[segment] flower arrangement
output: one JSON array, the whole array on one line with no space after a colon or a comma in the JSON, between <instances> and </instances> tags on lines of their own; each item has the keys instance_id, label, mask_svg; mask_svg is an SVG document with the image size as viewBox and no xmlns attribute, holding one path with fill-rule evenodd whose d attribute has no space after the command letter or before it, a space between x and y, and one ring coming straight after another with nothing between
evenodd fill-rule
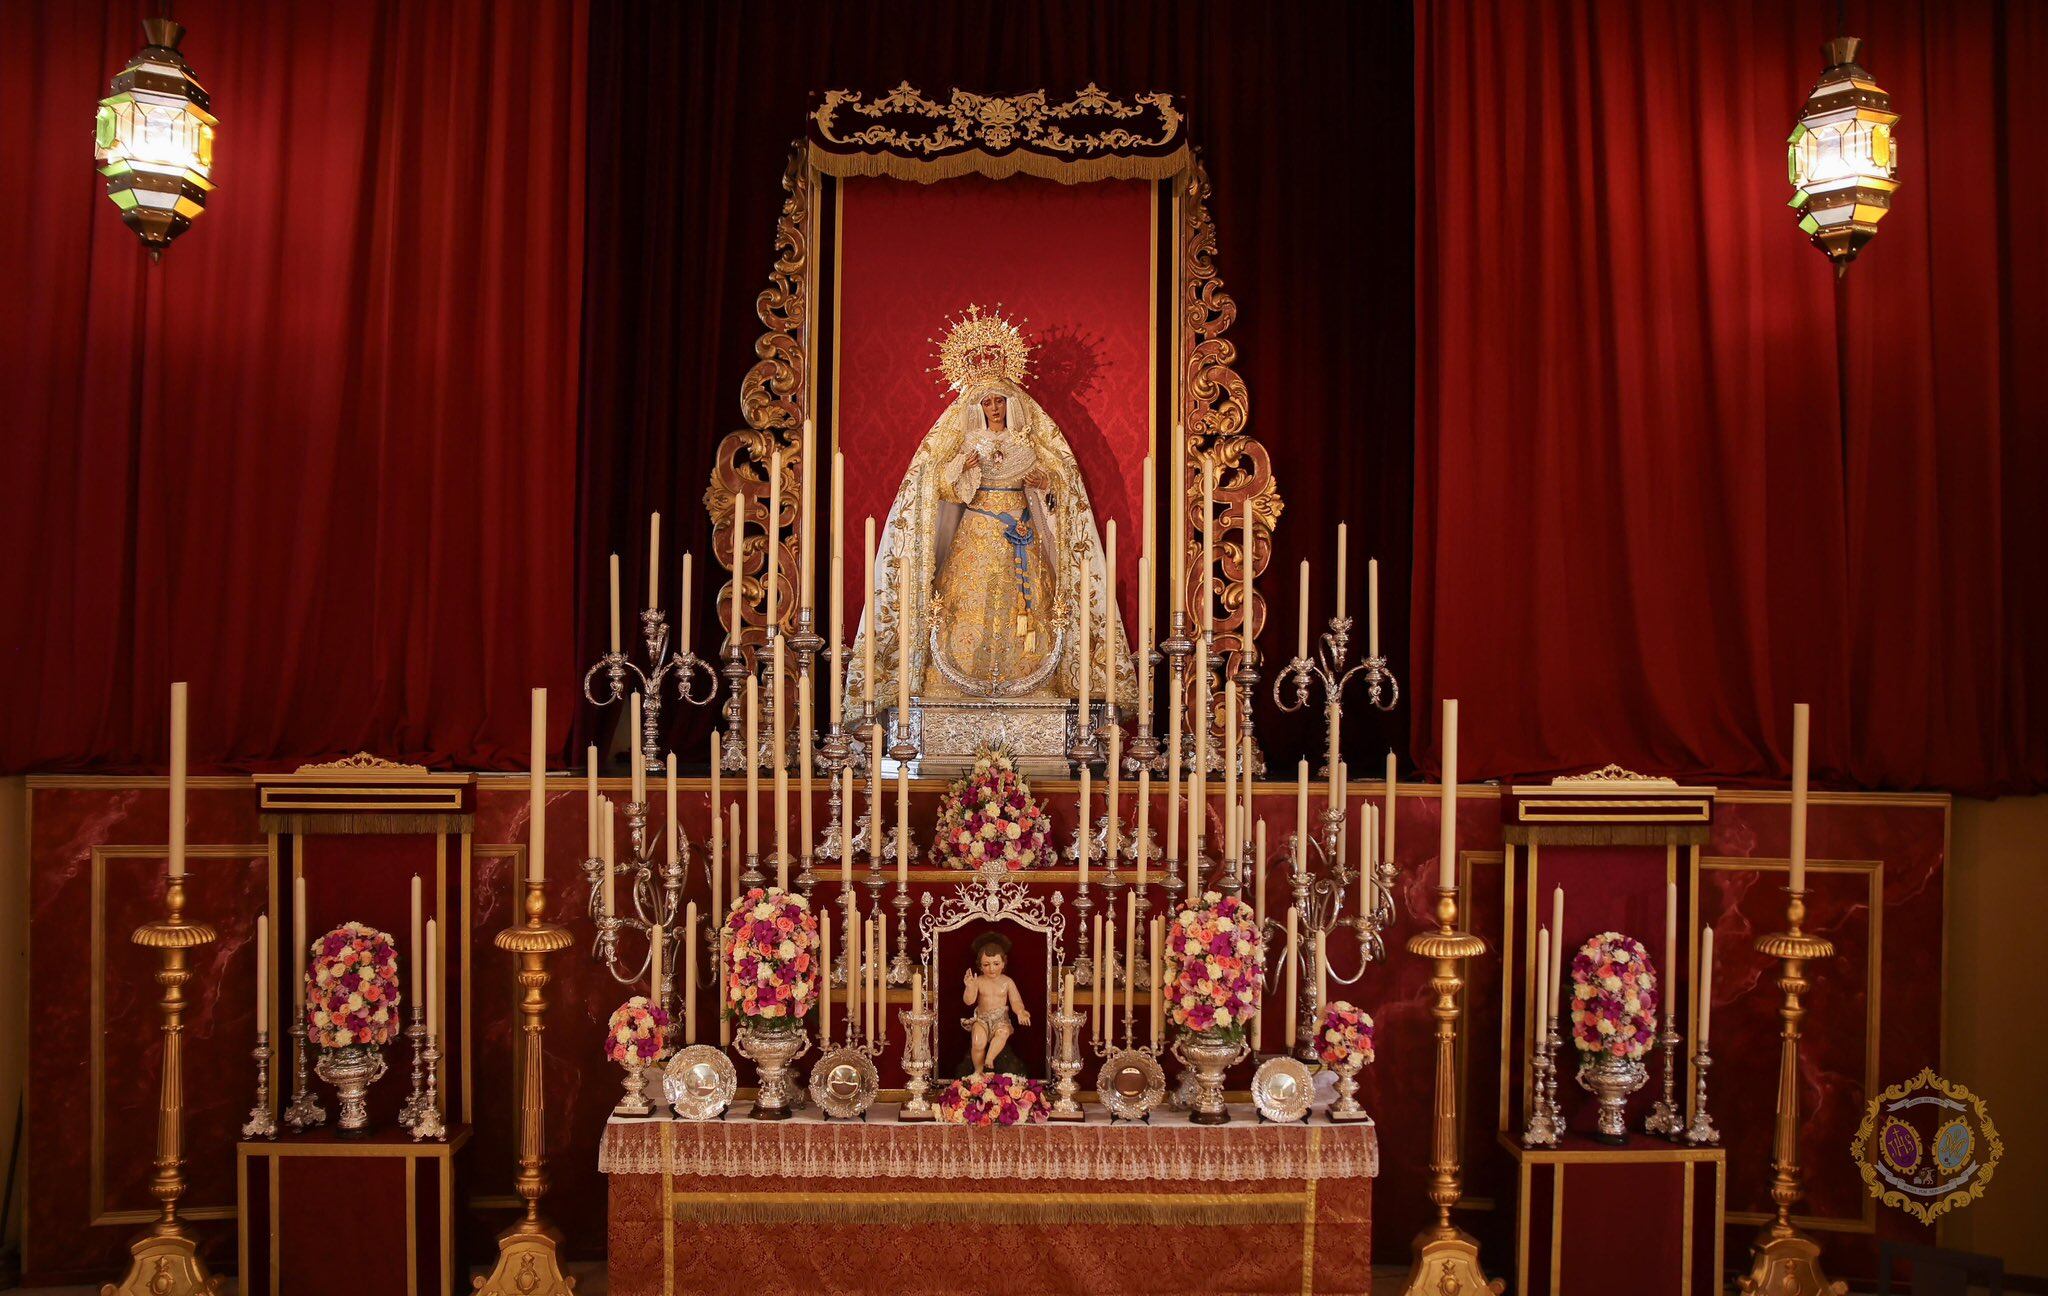
<instances>
[{"instance_id":1,"label":"flower arrangement","mask_svg":"<svg viewBox=\"0 0 2048 1296\"><path fill-rule=\"evenodd\" d=\"M1237 898L1210 891L1180 910L1166 936L1165 970L1171 1022L1193 1032L1222 1031L1239 1038L1260 1007L1264 956L1263 941L1250 905Z\"/></svg>"},{"instance_id":2,"label":"flower arrangement","mask_svg":"<svg viewBox=\"0 0 2048 1296\"><path fill-rule=\"evenodd\" d=\"M939 1120L949 1123L977 1126L1008 1126L1046 1123L1049 1119L1049 1106L1043 1082L1003 1073L996 1073L977 1078L964 1078L953 1081L937 1097L935 1105Z\"/></svg>"},{"instance_id":3,"label":"flower arrangement","mask_svg":"<svg viewBox=\"0 0 2048 1296\"><path fill-rule=\"evenodd\" d=\"M1651 1050L1655 1039L1659 998L1656 974L1641 943L1616 931L1605 931L1589 939L1576 954L1570 969L1573 988L1571 1016L1573 1040L1580 1051L1589 1055L1607 1054L1620 1059L1640 1059Z\"/></svg>"},{"instance_id":4,"label":"flower arrangement","mask_svg":"<svg viewBox=\"0 0 2048 1296\"><path fill-rule=\"evenodd\" d=\"M1359 1066L1374 1062L1374 1023L1371 1015L1340 999L1331 1003L1324 1011L1317 1027L1315 1045L1318 1056L1324 1064L1335 1067L1355 1058Z\"/></svg>"},{"instance_id":5,"label":"flower arrangement","mask_svg":"<svg viewBox=\"0 0 2048 1296\"><path fill-rule=\"evenodd\" d=\"M645 996L634 995L614 1011L609 1020L604 1048L606 1059L622 1065L647 1064L664 1059L670 1053L665 1039L671 1019L664 1009L653 1006Z\"/></svg>"},{"instance_id":6,"label":"flower arrangement","mask_svg":"<svg viewBox=\"0 0 2048 1296\"><path fill-rule=\"evenodd\" d=\"M1051 862L1049 817L1018 770L1009 749L991 745L978 750L973 769L950 785L942 800L931 857L941 865L975 870L997 861L1013 871Z\"/></svg>"},{"instance_id":7,"label":"flower arrangement","mask_svg":"<svg viewBox=\"0 0 2048 1296\"><path fill-rule=\"evenodd\" d=\"M726 1012L766 1029L779 1029L806 1016L817 1000L819 926L806 898L777 887L755 888L736 899L722 926L726 980Z\"/></svg>"},{"instance_id":8,"label":"flower arrangement","mask_svg":"<svg viewBox=\"0 0 2048 1296\"><path fill-rule=\"evenodd\" d=\"M393 937L365 924L352 921L332 929L316 941L305 974L305 1009L311 1044L324 1050L386 1045L400 1029L398 959Z\"/></svg>"}]
</instances>

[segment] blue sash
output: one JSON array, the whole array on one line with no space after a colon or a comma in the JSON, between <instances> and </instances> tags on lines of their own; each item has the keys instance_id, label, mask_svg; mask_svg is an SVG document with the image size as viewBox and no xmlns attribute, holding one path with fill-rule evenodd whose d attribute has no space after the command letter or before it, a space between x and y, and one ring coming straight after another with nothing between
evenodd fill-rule
<instances>
[{"instance_id":1,"label":"blue sash","mask_svg":"<svg viewBox=\"0 0 2048 1296\"><path fill-rule=\"evenodd\" d=\"M1028 611L1032 609L1032 588L1027 558L1029 545L1036 538L1028 503L1016 517L1008 512L995 512L966 505L966 511L996 520L1002 525L1004 538L1012 548L1014 569L1023 606ZM983 490L993 493L1022 493L1021 488L1003 488L987 487Z\"/></svg>"}]
</instances>

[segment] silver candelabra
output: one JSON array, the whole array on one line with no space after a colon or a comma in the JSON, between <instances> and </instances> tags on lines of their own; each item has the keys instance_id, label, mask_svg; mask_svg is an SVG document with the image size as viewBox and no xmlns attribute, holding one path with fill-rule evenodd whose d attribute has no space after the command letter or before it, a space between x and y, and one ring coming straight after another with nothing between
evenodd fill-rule
<instances>
[{"instance_id":1,"label":"silver candelabra","mask_svg":"<svg viewBox=\"0 0 2048 1296\"><path fill-rule=\"evenodd\" d=\"M623 884L627 904L614 903L613 914L607 915L602 904L607 862L596 856L581 861L588 890L586 909L596 929L591 953L620 984L635 985L651 971L653 932L662 930L665 950L680 951L683 941L696 936L682 930L687 913L682 896L693 847L677 823L667 826L678 837L673 861L662 850L661 831L649 829L647 802L630 800L624 804L628 825L627 854L611 866L615 881ZM662 984L651 988L654 1004L664 1007L671 1002L680 956L664 961ZM622 933L639 933L640 947L638 959L621 956ZM711 869L721 866L719 861L706 859L705 885L709 887ZM705 915L714 924L719 916Z\"/></svg>"},{"instance_id":2,"label":"silver candelabra","mask_svg":"<svg viewBox=\"0 0 2048 1296\"><path fill-rule=\"evenodd\" d=\"M657 607L646 607L639 614L648 665L640 666L624 651L606 652L591 666L584 676L583 691L587 701L601 707L623 702L629 691L642 694L640 758L647 773L659 773L663 767L659 738L663 688L672 678L679 701L693 705L708 705L717 695L718 675L710 663L693 652L670 653L666 613ZM701 675L704 685L701 695L691 687ZM597 693L600 673L604 678L605 695ZM639 687L627 689L629 672Z\"/></svg>"},{"instance_id":3,"label":"silver candelabra","mask_svg":"<svg viewBox=\"0 0 2048 1296\"><path fill-rule=\"evenodd\" d=\"M1327 768L1330 736L1336 731L1345 690L1356 675L1365 671L1368 704L1377 709L1390 712L1399 703L1400 689L1383 656L1370 656L1347 668L1349 635L1353 620L1348 617L1333 617L1328 620L1329 629L1321 635L1313 657L1296 656L1284 666L1274 680L1273 701L1284 713L1298 713L1309 704L1311 683L1321 683L1324 700L1325 732L1323 777L1335 777L1335 771ZM1283 695L1283 686L1292 683L1292 700Z\"/></svg>"}]
</instances>

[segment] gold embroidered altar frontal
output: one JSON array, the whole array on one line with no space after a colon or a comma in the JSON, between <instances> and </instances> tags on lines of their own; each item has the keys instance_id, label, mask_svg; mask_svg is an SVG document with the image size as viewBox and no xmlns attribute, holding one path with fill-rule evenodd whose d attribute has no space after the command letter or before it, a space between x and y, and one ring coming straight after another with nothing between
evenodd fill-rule
<instances>
[{"instance_id":1,"label":"gold embroidered altar frontal","mask_svg":"<svg viewBox=\"0 0 2048 1296\"><path fill-rule=\"evenodd\" d=\"M1248 1110L1228 1127L1194 1127L1180 1114L1156 1113L1150 1125L1112 1125L1097 1113L1087 1123L995 1129L896 1123L883 1105L869 1122L825 1122L810 1111L784 1123L616 1121L607 1126L599 1158L610 1185L610 1284L616 1296L718 1291L943 1293L1365 1292L1370 1286L1370 1187L1378 1166L1376 1133L1370 1125L1260 1125Z\"/></svg>"}]
</instances>

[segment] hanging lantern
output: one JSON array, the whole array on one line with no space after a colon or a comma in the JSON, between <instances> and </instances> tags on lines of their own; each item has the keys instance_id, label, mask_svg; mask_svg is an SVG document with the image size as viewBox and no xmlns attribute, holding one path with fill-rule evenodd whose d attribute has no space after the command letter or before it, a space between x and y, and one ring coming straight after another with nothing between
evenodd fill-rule
<instances>
[{"instance_id":1,"label":"hanging lantern","mask_svg":"<svg viewBox=\"0 0 2048 1296\"><path fill-rule=\"evenodd\" d=\"M1790 205L1800 213L1799 228L1834 261L1838 276L1873 237L1897 187L1898 146L1894 127L1900 115L1891 111L1890 97L1857 62L1861 39L1840 36L1822 47L1828 65L1810 94L1788 142L1788 172L1794 191Z\"/></svg>"},{"instance_id":2,"label":"hanging lantern","mask_svg":"<svg viewBox=\"0 0 2048 1296\"><path fill-rule=\"evenodd\" d=\"M166 16L144 20L147 43L113 78L110 95L99 103L95 128L96 150L109 197L122 212L122 218L145 243L154 259L201 213L210 192L217 121L208 111L210 101L177 48L185 30Z\"/></svg>"}]
</instances>

